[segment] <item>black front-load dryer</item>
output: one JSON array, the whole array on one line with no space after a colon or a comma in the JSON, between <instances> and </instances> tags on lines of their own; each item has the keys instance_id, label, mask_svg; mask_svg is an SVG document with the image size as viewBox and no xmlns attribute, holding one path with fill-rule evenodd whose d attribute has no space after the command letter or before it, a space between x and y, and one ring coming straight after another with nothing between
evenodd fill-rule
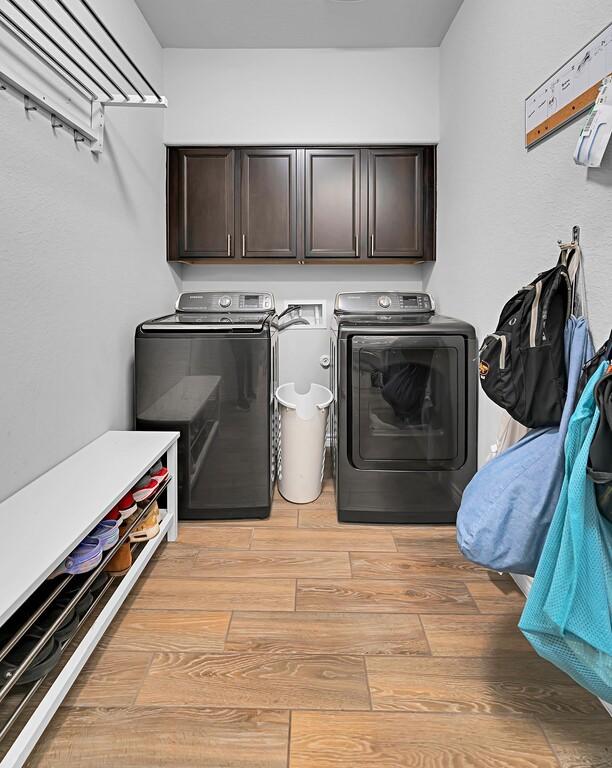
<instances>
[{"instance_id":1,"label":"black front-load dryer","mask_svg":"<svg viewBox=\"0 0 612 768\"><path fill-rule=\"evenodd\" d=\"M179 517L186 519L266 518L270 513L275 470L274 439L274 393L277 381L275 313L273 297L270 293L192 292L180 295L176 313L145 322L137 327L135 342L135 421L137 429L178 431L178 473Z\"/></svg>"},{"instance_id":2,"label":"black front-load dryer","mask_svg":"<svg viewBox=\"0 0 612 768\"><path fill-rule=\"evenodd\" d=\"M338 520L349 522L388 523L454 523L464 488L477 469L477 345L474 327L462 321L437 315L430 295L421 293L414 294L357 292L337 295L332 336L332 380L336 391L332 421L332 448Z\"/></svg>"}]
</instances>

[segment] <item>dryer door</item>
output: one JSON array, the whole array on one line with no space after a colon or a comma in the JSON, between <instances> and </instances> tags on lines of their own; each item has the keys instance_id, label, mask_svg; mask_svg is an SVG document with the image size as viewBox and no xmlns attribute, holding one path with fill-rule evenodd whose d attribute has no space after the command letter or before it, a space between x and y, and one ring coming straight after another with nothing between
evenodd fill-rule
<instances>
[{"instance_id":1,"label":"dryer door","mask_svg":"<svg viewBox=\"0 0 612 768\"><path fill-rule=\"evenodd\" d=\"M430 470L454 470L464 465L466 453L466 347L464 337L402 334L389 336L357 335L351 338L351 374L349 411L351 415L351 461L358 469Z\"/></svg>"}]
</instances>

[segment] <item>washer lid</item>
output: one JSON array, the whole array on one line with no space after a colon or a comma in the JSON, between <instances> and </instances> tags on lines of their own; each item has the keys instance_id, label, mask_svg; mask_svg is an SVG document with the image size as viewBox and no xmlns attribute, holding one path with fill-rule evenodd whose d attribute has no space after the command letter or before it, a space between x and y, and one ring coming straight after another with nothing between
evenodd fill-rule
<instances>
[{"instance_id":1,"label":"washer lid","mask_svg":"<svg viewBox=\"0 0 612 768\"><path fill-rule=\"evenodd\" d=\"M271 316L271 312L261 313L212 313L198 314L190 313L176 313L153 319L142 324L142 330L169 331L197 331L195 332L234 330L253 330L260 331Z\"/></svg>"}]
</instances>

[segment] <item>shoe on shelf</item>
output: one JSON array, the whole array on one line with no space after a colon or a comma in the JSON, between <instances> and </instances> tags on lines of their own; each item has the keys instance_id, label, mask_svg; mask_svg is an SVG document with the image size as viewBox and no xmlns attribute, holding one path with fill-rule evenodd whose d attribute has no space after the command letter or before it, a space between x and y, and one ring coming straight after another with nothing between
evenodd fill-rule
<instances>
[{"instance_id":1,"label":"shoe on shelf","mask_svg":"<svg viewBox=\"0 0 612 768\"><path fill-rule=\"evenodd\" d=\"M89 590L78 601L74 609L75 613L78 618L79 622L81 621L89 609L93 605L94 599L93 593ZM73 594L68 594L59 598L56 604L59 608L66 608L69 603L73 598L76 592Z\"/></svg>"},{"instance_id":2,"label":"shoe on shelf","mask_svg":"<svg viewBox=\"0 0 612 768\"><path fill-rule=\"evenodd\" d=\"M144 520L130 533L129 540L134 543L147 541L155 537L160 532L159 521L159 508L157 502L153 502L149 511Z\"/></svg>"},{"instance_id":3,"label":"shoe on shelf","mask_svg":"<svg viewBox=\"0 0 612 768\"><path fill-rule=\"evenodd\" d=\"M51 637L35 657L30 665L21 676L17 685L21 686L39 680L50 672L58 662L62 653L62 642ZM40 638L33 634L26 634L0 663L0 685L8 682L13 676L17 669L38 643Z\"/></svg>"},{"instance_id":4,"label":"shoe on shelf","mask_svg":"<svg viewBox=\"0 0 612 768\"><path fill-rule=\"evenodd\" d=\"M167 477L169 473L168 468L163 465L160 459L149 471L149 473L153 479L158 481L160 483L164 481Z\"/></svg>"},{"instance_id":5,"label":"shoe on shelf","mask_svg":"<svg viewBox=\"0 0 612 768\"><path fill-rule=\"evenodd\" d=\"M59 617L67 605L56 603L29 629L27 635L41 639L50 627ZM75 634L79 626L80 617L73 608L64 618L59 626L54 632L52 637L63 645Z\"/></svg>"},{"instance_id":6,"label":"shoe on shelf","mask_svg":"<svg viewBox=\"0 0 612 768\"><path fill-rule=\"evenodd\" d=\"M92 537L100 539L102 546L104 552L110 549L116 544L119 539L119 529L120 525L119 520L106 520L101 521L91 533Z\"/></svg>"},{"instance_id":7,"label":"shoe on shelf","mask_svg":"<svg viewBox=\"0 0 612 768\"><path fill-rule=\"evenodd\" d=\"M109 581L109 576L104 572L100 572L97 576L91 585L90 584L89 590L95 599L97 597Z\"/></svg>"},{"instance_id":8,"label":"shoe on shelf","mask_svg":"<svg viewBox=\"0 0 612 768\"><path fill-rule=\"evenodd\" d=\"M121 512L119 511L118 507L114 507L103 519L103 521L117 521L121 522L122 518Z\"/></svg>"},{"instance_id":9,"label":"shoe on shelf","mask_svg":"<svg viewBox=\"0 0 612 768\"><path fill-rule=\"evenodd\" d=\"M140 503L149 499L156 491L160 482L154 479L147 473L136 485L132 490L132 496L137 503Z\"/></svg>"},{"instance_id":10,"label":"shoe on shelf","mask_svg":"<svg viewBox=\"0 0 612 768\"><path fill-rule=\"evenodd\" d=\"M89 577L87 574L77 576L73 577L70 582L61 594L60 599L66 597L74 597ZM96 598L110 579L105 572L101 572L96 577L90 586L88 591Z\"/></svg>"},{"instance_id":11,"label":"shoe on shelf","mask_svg":"<svg viewBox=\"0 0 612 768\"><path fill-rule=\"evenodd\" d=\"M119 511L122 519L125 520L130 516L137 511L137 505L132 493L128 493L121 499L115 507L113 511L115 510Z\"/></svg>"},{"instance_id":12,"label":"shoe on shelf","mask_svg":"<svg viewBox=\"0 0 612 768\"><path fill-rule=\"evenodd\" d=\"M114 577L122 576L127 573L132 564L131 546L127 540L117 551L104 568L105 572ZM124 535L128 527L124 523L120 528L120 537Z\"/></svg>"},{"instance_id":13,"label":"shoe on shelf","mask_svg":"<svg viewBox=\"0 0 612 768\"><path fill-rule=\"evenodd\" d=\"M129 527L142 512L141 508L137 508L137 511L124 520L123 523L124 523Z\"/></svg>"},{"instance_id":14,"label":"shoe on shelf","mask_svg":"<svg viewBox=\"0 0 612 768\"><path fill-rule=\"evenodd\" d=\"M56 569L48 578L53 578L66 573L74 575L91 571L100 564L103 554L103 547L100 539L92 536L86 537Z\"/></svg>"}]
</instances>

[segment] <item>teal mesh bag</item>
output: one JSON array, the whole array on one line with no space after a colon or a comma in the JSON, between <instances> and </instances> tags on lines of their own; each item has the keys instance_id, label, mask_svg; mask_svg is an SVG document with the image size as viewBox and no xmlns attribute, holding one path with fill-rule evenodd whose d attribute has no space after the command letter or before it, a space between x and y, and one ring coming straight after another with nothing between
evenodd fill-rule
<instances>
[{"instance_id":1,"label":"teal mesh bag","mask_svg":"<svg viewBox=\"0 0 612 768\"><path fill-rule=\"evenodd\" d=\"M565 445L565 475L562 489L519 626L537 653L564 671L581 685L607 702L612 702L612 524L598 512L593 484L586 474L589 448L599 420L594 395L594 387L610 364L604 361L588 382L569 424Z\"/></svg>"}]
</instances>

